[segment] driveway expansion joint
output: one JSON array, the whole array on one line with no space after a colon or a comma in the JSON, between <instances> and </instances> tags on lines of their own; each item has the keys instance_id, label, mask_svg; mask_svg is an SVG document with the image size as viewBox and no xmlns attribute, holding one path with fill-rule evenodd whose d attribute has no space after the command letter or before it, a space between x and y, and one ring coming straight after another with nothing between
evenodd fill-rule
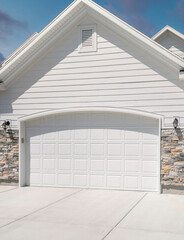
<instances>
[{"instance_id":1,"label":"driveway expansion joint","mask_svg":"<svg viewBox=\"0 0 184 240\"><path fill-rule=\"evenodd\" d=\"M146 197L147 193L146 193L134 204L124 216L113 226L110 230L101 240L105 240L108 235L117 227L120 223L121 222L128 216L130 212L132 212L133 209Z\"/></svg>"},{"instance_id":2,"label":"driveway expansion joint","mask_svg":"<svg viewBox=\"0 0 184 240\"><path fill-rule=\"evenodd\" d=\"M38 212L51 206L58 203L59 202L71 197L76 194L84 190L85 189L80 189L80 190L70 194L66 196L51 203L32 212L23 216L12 221L0 227L0 229L1 229L16 222L21 220L33 214Z\"/></svg>"},{"instance_id":3,"label":"driveway expansion joint","mask_svg":"<svg viewBox=\"0 0 184 240\"><path fill-rule=\"evenodd\" d=\"M14 188L13 188L6 190L0 192L0 194L3 193L11 191L19 188L20 187L16 187Z\"/></svg>"}]
</instances>

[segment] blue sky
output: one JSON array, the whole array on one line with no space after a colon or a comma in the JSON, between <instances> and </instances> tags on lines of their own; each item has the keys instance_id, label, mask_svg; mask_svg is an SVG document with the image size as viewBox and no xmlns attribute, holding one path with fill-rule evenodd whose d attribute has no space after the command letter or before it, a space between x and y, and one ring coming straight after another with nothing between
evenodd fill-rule
<instances>
[{"instance_id":1,"label":"blue sky","mask_svg":"<svg viewBox=\"0 0 184 240\"><path fill-rule=\"evenodd\" d=\"M30 36L35 32L39 32L73 1L71 0L0 0L0 61L5 57L7 57ZM94 0L100 5L107 9L122 19L150 37L152 36L166 25L169 25L184 34L184 0Z\"/></svg>"}]
</instances>

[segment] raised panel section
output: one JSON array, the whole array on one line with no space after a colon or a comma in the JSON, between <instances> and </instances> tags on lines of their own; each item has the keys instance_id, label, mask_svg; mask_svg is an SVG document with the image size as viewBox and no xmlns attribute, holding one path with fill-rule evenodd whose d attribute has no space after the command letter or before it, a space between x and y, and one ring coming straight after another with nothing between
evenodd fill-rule
<instances>
[{"instance_id":1,"label":"raised panel section","mask_svg":"<svg viewBox=\"0 0 184 240\"><path fill-rule=\"evenodd\" d=\"M125 157L132 157L139 156L140 150L139 142L137 143L133 143L129 144L125 143Z\"/></svg>"},{"instance_id":2,"label":"raised panel section","mask_svg":"<svg viewBox=\"0 0 184 240\"><path fill-rule=\"evenodd\" d=\"M138 184L139 186L138 181L138 177L136 176L125 176L124 179L124 183L125 189L130 189L134 190L138 189Z\"/></svg>"},{"instance_id":3,"label":"raised panel section","mask_svg":"<svg viewBox=\"0 0 184 240\"><path fill-rule=\"evenodd\" d=\"M27 178L30 185L70 187L83 188L123 189L127 190L158 191L159 167L158 153L159 139L159 132L154 120L133 115L110 113L89 113L78 113L59 115L42 119L35 120L35 129L33 121L26 130L27 134L26 139L27 172L31 172ZM58 124L54 127L53 122L49 125L49 121L53 121Z\"/></svg>"},{"instance_id":4,"label":"raised panel section","mask_svg":"<svg viewBox=\"0 0 184 240\"><path fill-rule=\"evenodd\" d=\"M105 187L105 176L103 175L91 175L90 179L90 183L92 187L97 187L98 189L98 187L102 188Z\"/></svg>"},{"instance_id":5,"label":"raised panel section","mask_svg":"<svg viewBox=\"0 0 184 240\"><path fill-rule=\"evenodd\" d=\"M104 144L98 143L100 144L91 144L91 156L98 156L96 155L100 156L103 156L104 154Z\"/></svg>"},{"instance_id":6,"label":"raised panel section","mask_svg":"<svg viewBox=\"0 0 184 240\"><path fill-rule=\"evenodd\" d=\"M58 185L65 186L71 186L72 182L72 175L68 174L58 174Z\"/></svg>"},{"instance_id":7,"label":"raised panel section","mask_svg":"<svg viewBox=\"0 0 184 240\"><path fill-rule=\"evenodd\" d=\"M62 143L64 144L59 144L59 154L62 155L72 155L72 148L71 144L69 144L65 143L67 144Z\"/></svg>"}]
</instances>

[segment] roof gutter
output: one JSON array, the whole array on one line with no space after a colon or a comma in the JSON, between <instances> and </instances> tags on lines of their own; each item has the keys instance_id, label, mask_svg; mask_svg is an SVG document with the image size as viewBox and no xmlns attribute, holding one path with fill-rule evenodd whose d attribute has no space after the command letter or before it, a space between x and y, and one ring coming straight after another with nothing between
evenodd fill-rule
<instances>
[{"instance_id":1,"label":"roof gutter","mask_svg":"<svg viewBox=\"0 0 184 240\"><path fill-rule=\"evenodd\" d=\"M184 82L184 69L183 69L181 70L180 71L179 76L179 80L183 82Z\"/></svg>"}]
</instances>

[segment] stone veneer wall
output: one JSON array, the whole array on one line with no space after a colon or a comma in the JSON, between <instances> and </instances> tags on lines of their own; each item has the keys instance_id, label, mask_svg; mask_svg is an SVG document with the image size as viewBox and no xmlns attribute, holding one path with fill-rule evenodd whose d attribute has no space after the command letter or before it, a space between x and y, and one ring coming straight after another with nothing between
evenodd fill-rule
<instances>
[{"instance_id":1,"label":"stone veneer wall","mask_svg":"<svg viewBox=\"0 0 184 240\"><path fill-rule=\"evenodd\" d=\"M19 155L18 136L18 131L16 130L10 130L10 128L7 132L1 130L0 133L0 184L16 184L18 183L19 163Z\"/></svg>"},{"instance_id":2,"label":"stone veneer wall","mask_svg":"<svg viewBox=\"0 0 184 240\"><path fill-rule=\"evenodd\" d=\"M177 128L179 129L162 129L161 140L161 182L163 189L177 189L184 190L184 129Z\"/></svg>"}]
</instances>

